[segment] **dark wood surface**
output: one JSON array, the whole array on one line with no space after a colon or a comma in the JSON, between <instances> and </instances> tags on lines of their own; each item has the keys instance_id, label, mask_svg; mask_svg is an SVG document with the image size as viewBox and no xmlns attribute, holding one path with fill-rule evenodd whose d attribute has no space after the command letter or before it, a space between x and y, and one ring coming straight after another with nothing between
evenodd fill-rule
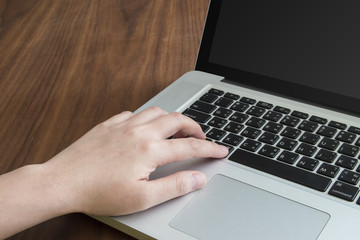
<instances>
[{"instance_id":1,"label":"dark wood surface","mask_svg":"<svg viewBox=\"0 0 360 240\"><path fill-rule=\"evenodd\" d=\"M0 0L0 167L0 174L4 173L25 165L45 162L77 139L97 124L110 117L125 110L133 111L186 72L194 68L196 57L209 0L63 0L59 1L47 0ZM128 236L82 214L68 214L48 221L15 235L10 239L133 239Z\"/></svg>"}]
</instances>

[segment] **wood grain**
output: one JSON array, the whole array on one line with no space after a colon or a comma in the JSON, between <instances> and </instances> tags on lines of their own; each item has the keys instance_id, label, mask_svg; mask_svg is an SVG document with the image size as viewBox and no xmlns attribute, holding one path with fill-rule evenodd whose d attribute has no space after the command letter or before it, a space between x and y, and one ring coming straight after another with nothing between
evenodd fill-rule
<instances>
[{"instance_id":1,"label":"wood grain","mask_svg":"<svg viewBox=\"0 0 360 240\"><path fill-rule=\"evenodd\" d=\"M0 170L0 174L10 171L24 165L44 162L59 152L97 124L110 117L125 110L133 111L186 72L194 68L196 57L209 0L81 0L63 0L59 1L47 0L0 0ZM10 239L130 239L132 238L82 214L72 214L51 220L16 235Z\"/></svg>"}]
</instances>

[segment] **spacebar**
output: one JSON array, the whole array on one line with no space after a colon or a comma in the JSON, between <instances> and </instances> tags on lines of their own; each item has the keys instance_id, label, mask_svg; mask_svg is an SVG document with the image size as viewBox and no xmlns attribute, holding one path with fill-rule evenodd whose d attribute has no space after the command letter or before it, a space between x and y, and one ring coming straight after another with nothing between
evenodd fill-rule
<instances>
[{"instance_id":1,"label":"spacebar","mask_svg":"<svg viewBox=\"0 0 360 240\"><path fill-rule=\"evenodd\" d=\"M327 178L289 165L258 155L239 149L238 149L228 158L233 161L262 171L291 181L320 191L325 192L331 182L331 180Z\"/></svg>"}]
</instances>

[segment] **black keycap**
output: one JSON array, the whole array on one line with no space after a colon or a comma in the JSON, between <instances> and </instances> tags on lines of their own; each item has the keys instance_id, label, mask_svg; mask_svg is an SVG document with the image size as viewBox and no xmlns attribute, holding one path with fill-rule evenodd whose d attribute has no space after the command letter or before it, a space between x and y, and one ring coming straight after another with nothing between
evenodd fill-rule
<instances>
[{"instance_id":1,"label":"black keycap","mask_svg":"<svg viewBox=\"0 0 360 240\"><path fill-rule=\"evenodd\" d=\"M311 145L315 145L318 141L320 138L320 136L307 132L304 132L304 133L300 138L299 140L303 142L311 144Z\"/></svg>"},{"instance_id":2,"label":"black keycap","mask_svg":"<svg viewBox=\"0 0 360 240\"><path fill-rule=\"evenodd\" d=\"M268 122L263 129L263 130L274 133L279 133L283 127L283 125L276 123L272 122Z\"/></svg>"},{"instance_id":3,"label":"black keycap","mask_svg":"<svg viewBox=\"0 0 360 240\"><path fill-rule=\"evenodd\" d=\"M308 144L304 143L301 143L299 147L296 150L297 153L311 157L315 152L316 152L317 148Z\"/></svg>"},{"instance_id":4,"label":"black keycap","mask_svg":"<svg viewBox=\"0 0 360 240\"><path fill-rule=\"evenodd\" d=\"M239 111L237 112L242 112L246 111L249 107L249 104L244 103L240 102L236 102L229 108L232 110Z\"/></svg>"},{"instance_id":5,"label":"black keycap","mask_svg":"<svg viewBox=\"0 0 360 240\"><path fill-rule=\"evenodd\" d=\"M322 124L326 124L327 123L327 119L321 117L315 116L311 116L309 120L314 122Z\"/></svg>"},{"instance_id":6,"label":"black keycap","mask_svg":"<svg viewBox=\"0 0 360 240\"><path fill-rule=\"evenodd\" d=\"M354 169L358 162L358 160L353 158L342 155L341 155L336 162L336 165L349 169Z\"/></svg>"},{"instance_id":7,"label":"black keycap","mask_svg":"<svg viewBox=\"0 0 360 240\"><path fill-rule=\"evenodd\" d=\"M313 171L316 167L318 165L319 161L311 158L306 157L302 157L297 164L297 166L308 170Z\"/></svg>"},{"instance_id":8,"label":"black keycap","mask_svg":"<svg viewBox=\"0 0 360 240\"><path fill-rule=\"evenodd\" d=\"M246 113L253 116L259 117L263 115L266 111L264 108L261 108L259 107L254 106L250 108Z\"/></svg>"},{"instance_id":9,"label":"black keycap","mask_svg":"<svg viewBox=\"0 0 360 240\"><path fill-rule=\"evenodd\" d=\"M323 149L320 149L318 153L316 154L315 158L320 160L323 161L330 163L332 163L336 157L338 155L334 152Z\"/></svg>"},{"instance_id":10,"label":"black keycap","mask_svg":"<svg viewBox=\"0 0 360 240\"><path fill-rule=\"evenodd\" d=\"M241 135L246 137L254 139L258 137L261 132L260 130L250 127L247 127L246 129L242 131Z\"/></svg>"},{"instance_id":11,"label":"black keycap","mask_svg":"<svg viewBox=\"0 0 360 240\"><path fill-rule=\"evenodd\" d=\"M255 105L263 108L269 109L273 108L273 104L268 103L266 102L260 101Z\"/></svg>"},{"instance_id":12,"label":"black keycap","mask_svg":"<svg viewBox=\"0 0 360 240\"><path fill-rule=\"evenodd\" d=\"M197 101L191 105L190 108L193 109L206 113L210 113L214 111L217 107L213 105L203 102L199 101Z\"/></svg>"},{"instance_id":13,"label":"black keycap","mask_svg":"<svg viewBox=\"0 0 360 240\"><path fill-rule=\"evenodd\" d=\"M344 131L340 131L336 137L336 139L342 141L342 142L351 143L355 140L356 136L356 134Z\"/></svg>"},{"instance_id":14,"label":"black keycap","mask_svg":"<svg viewBox=\"0 0 360 240\"><path fill-rule=\"evenodd\" d=\"M281 133L281 135L292 139L296 139L299 136L301 132L300 130L289 127L286 127Z\"/></svg>"},{"instance_id":15,"label":"black keycap","mask_svg":"<svg viewBox=\"0 0 360 240\"><path fill-rule=\"evenodd\" d=\"M246 123L246 125L251 126L256 128L260 128L264 125L266 121L263 119L255 117L251 117Z\"/></svg>"},{"instance_id":16,"label":"black keycap","mask_svg":"<svg viewBox=\"0 0 360 240\"><path fill-rule=\"evenodd\" d=\"M233 161L265 172L276 176L317 190L322 192L326 191L331 182L329 178L295 167L261 156L239 149L237 149L230 155L229 159Z\"/></svg>"},{"instance_id":17,"label":"black keycap","mask_svg":"<svg viewBox=\"0 0 360 240\"><path fill-rule=\"evenodd\" d=\"M336 166L325 163L323 163L319 168L317 171L317 173L333 178L336 176L339 171L340 168Z\"/></svg>"},{"instance_id":18,"label":"black keycap","mask_svg":"<svg viewBox=\"0 0 360 240\"><path fill-rule=\"evenodd\" d=\"M346 124L334 121L330 121L328 125L335 128L339 129L344 130L348 127L347 126Z\"/></svg>"},{"instance_id":19,"label":"black keycap","mask_svg":"<svg viewBox=\"0 0 360 240\"><path fill-rule=\"evenodd\" d=\"M237 100L241 97L239 95L231 93L226 93L224 96L224 97L229 98L235 100Z\"/></svg>"},{"instance_id":20,"label":"black keycap","mask_svg":"<svg viewBox=\"0 0 360 240\"><path fill-rule=\"evenodd\" d=\"M338 151L340 153L353 157L355 157L359 150L359 147L350 145L345 143L343 143L340 147Z\"/></svg>"},{"instance_id":21,"label":"black keycap","mask_svg":"<svg viewBox=\"0 0 360 240\"><path fill-rule=\"evenodd\" d=\"M300 125L298 127L299 129L310 132L314 132L317 129L318 125L317 123L312 122L305 120L303 121L302 121Z\"/></svg>"},{"instance_id":22,"label":"black keycap","mask_svg":"<svg viewBox=\"0 0 360 240\"><path fill-rule=\"evenodd\" d=\"M278 157L277 160L291 164L295 163L295 161L299 158L299 154L298 154L284 150Z\"/></svg>"},{"instance_id":23,"label":"black keycap","mask_svg":"<svg viewBox=\"0 0 360 240\"><path fill-rule=\"evenodd\" d=\"M263 146L259 151L259 155L260 154L267 157L273 158L279 153L280 149L278 148L267 145Z\"/></svg>"},{"instance_id":24,"label":"black keycap","mask_svg":"<svg viewBox=\"0 0 360 240\"><path fill-rule=\"evenodd\" d=\"M281 121L280 123L288 126L295 127L300 121L300 119L295 117L289 116L285 116Z\"/></svg>"},{"instance_id":25,"label":"black keycap","mask_svg":"<svg viewBox=\"0 0 360 240\"><path fill-rule=\"evenodd\" d=\"M249 117L248 115L242 113L236 112L229 118L232 122L233 121L240 123L244 123Z\"/></svg>"},{"instance_id":26,"label":"black keycap","mask_svg":"<svg viewBox=\"0 0 360 240\"><path fill-rule=\"evenodd\" d=\"M264 119L275 122L279 121L282 117L283 115L280 113L272 111L268 111L263 117Z\"/></svg>"},{"instance_id":27,"label":"black keycap","mask_svg":"<svg viewBox=\"0 0 360 240\"><path fill-rule=\"evenodd\" d=\"M337 130L334 128L329 127L325 126L322 126L322 128L321 126L317 132L317 134L327 137L331 138L332 137L336 134Z\"/></svg>"},{"instance_id":28,"label":"black keycap","mask_svg":"<svg viewBox=\"0 0 360 240\"><path fill-rule=\"evenodd\" d=\"M227 131L234 133L239 133L244 126L238 123L234 122L230 122L223 128Z\"/></svg>"},{"instance_id":29,"label":"black keycap","mask_svg":"<svg viewBox=\"0 0 360 240\"><path fill-rule=\"evenodd\" d=\"M240 136L230 133L231 134L229 134L224 138L223 142L234 146L238 146L240 143L244 138Z\"/></svg>"},{"instance_id":30,"label":"black keycap","mask_svg":"<svg viewBox=\"0 0 360 240\"><path fill-rule=\"evenodd\" d=\"M183 113L186 117L187 116L196 121L199 123L204 123L208 121L211 117L210 115L194 110L190 109L186 109Z\"/></svg>"},{"instance_id":31,"label":"black keycap","mask_svg":"<svg viewBox=\"0 0 360 240\"><path fill-rule=\"evenodd\" d=\"M229 107L233 102L233 100L226 98L221 97L221 98L218 99L214 104L218 106L225 107Z\"/></svg>"},{"instance_id":32,"label":"black keycap","mask_svg":"<svg viewBox=\"0 0 360 240\"><path fill-rule=\"evenodd\" d=\"M310 116L306 113L305 113L298 111L296 111L296 110L291 113L292 116L304 119L306 119Z\"/></svg>"},{"instance_id":33,"label":"black keycap","mask_svg":"<svg viewBox=\"0 0 360 240\"><path fill-rule=\"evenodd\" d=\"M279 136L268 132L265 132L260 136L259 141L270 144L271 145L273 145L279 138Z\"/></svg>"},{"instance_id":34,"label":"black keycap","mask_svg":"<svg viewBox=\"0 0 360 240\"><path fill-rule=\"evenodd\" d=\"M224 137L226 133L225 131L213 128L213 129L210 130L206 135L207 137L215 140L219 140L223 138Z\"/></svg>"},{"instance_id":35,"label":"black keycap","mask_svg":"<svg viewBox=\"0 0 360 240\"><path fill-rule=\"evenodd\" d=\"M205 134L210 128L209 126L201 124L199 124L202 129L202 130Z\"/></svg>"},{"instance_id":36,"label":"black keycap","mask_svg":"<svg viewBox=\"0 0 360 240\"><path fill-rule=\"evenodd\" d=\"M355 198L358 193L359 189L358 188L345 183L339 182L341 181L336 181L330 190L329 189L329 194L340 198L351 202L354 201Z\"/></svg>"},{"instance_id":37,"label":"black keycap","mask_svg":"<svg viewBox=\"0 0 360 240\"><path fill-rule=\"evenodd\" d=\"M213 88L209 90L209 93L214 94L220 96L224 94L224 91L217 89Z\"/></svg>"},{"instance_id":38,"label":"black keycap","mask_svg":"<svg viewBox=\"0 0 360 240\"><path fill-rule=\"evenodd\" d=\"M348 131L356 134L360 134L360 128L352 126L350 126L348 130Z\"/></svg>"},{"instance_id":39,"label":"black keycap","mask_svg":"<svg viewBox=\"0 0 360 240\"><path fill-rule=\"evenodd\" d=\"M247 150L254 152L261 146L261 143L250 139L245 140L243 143L242 143L240 147Z\"/></svg>"},{"instance_id":40,"label":"black keycap","mask_svg":"<svg viewBox=\"0 0 360 240\"><path fill-rule=\"evenodd\" d=\"M278 106L277 105L274 109L274 111L276 111L284 114L288 114L292 111L290 109Z\"/></svg>"},{"instance_id":41,"label":"black keycap","mask_svg":"<svg viewBox=\"0 0 360 240\"><path fill-rule=\"evenodd\" d=\"M334 150L338 147L339 143L339 141L324 137L321 142L320 142L318 146L322 148L324 148L330 150Z\"/></svg>"},{"instance_id":42,"label":"black keycap","mask_svg":"<svg viewBox=\"0 0 360 240\"><path fill-rule=\"evenodd\" d=\"M219 97L215 95L210 93L207 93L203 95L200 99L200 100L205 102L212 103Z\"/></svg>"},{"instance_id":43,"label":"black keycap","mask_svg":"<svg viewBox=\"0 0 360 240\"><path fill-rule=\"evenodd\" d=\"M222 128L227 122L228 121L222 118L217 117L213 117L208 123L208 125L218 128Z\"/></svg>"},{"instance_id":44,"label":"black keycap","mask_svg":"<svg viewBox=\"0 0 360 240\"><path fill-rule=\"evenodd\" d=\"M355 145L360 146L360 136L355 143Z\"/></svg>"},{"instance_id":45,"label":"black keycap","mask_svg":"<svg viewBox=\"0 0 360 240\"><path fill-rule=\"evenodd\" d=\"M233 111L230 110L225 108L219 107L213 114L213 115L218 116L224 118L225 118L229 117L232 113Z\"/></svg>"},{"instance_id":46,"label":"black keycap","mask_svg":"<svg viewBox=\"0 0 360 240\"><path fill-rule=\"evenodd\" d=\"M277 146L284 149L289 150L293 150L297 144L297 141L284 137L278 142Z\"/></svg>"},{"instance_id":47,"label":"black keycap","mask_svg":"<svg viewBox=\"0 0 360 240\"><path fill-rule=\"evenodd\" d=\"M339 177L338 178L339 180L349 183L353 185L355 185L359 182L360 176L360 174L358 173L347 170L343 170Z\"/></svg>"},{"instance_id":48,"label":"black keycap","mask_svg":"<svg viewBox=\"0 0 360 240\"><path fill-rule=\"evenodd\" d=\"M249 98L245 97L243 97L239 100L242 102L250 104L255 104L256 102L256 100L254 99Z\"/></svg>"}]
</instances>

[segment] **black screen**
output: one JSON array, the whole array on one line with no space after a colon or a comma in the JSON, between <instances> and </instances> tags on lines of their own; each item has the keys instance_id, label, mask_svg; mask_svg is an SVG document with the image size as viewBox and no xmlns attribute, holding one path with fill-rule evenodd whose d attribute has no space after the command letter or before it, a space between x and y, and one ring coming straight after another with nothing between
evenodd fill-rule
<instances>
[{"instance_id":1,"label":"black screen","mask_svg":"<svg viewBox=\"0 0 360 240\"><path fill-rule=\"evenodd\" d=\"M360 1L320 1L316 0L308 1L290 1L286 0L276 1L261 0L247 1L224 0L217 1L221 10L208 17L216 17L216 27L209 35L204 34L206 43L207 37L212 38L201 48L208 47L209 52L206 59L214 69L220 69L223 74L228 67L235 74L238 70L247 73L247 84L253 82L259 86L275 84L279 89L282 85L286 88L297 86L301 87L302 95L307 94L310 101L312 97L321 103L327 100L317 96L321 92L326 99L332 96L342 97L349 102L355 99L360 103L360 96L359 92L360 84ZM264 77L251 79L251 73ZM343 103L337 103L341 109Z\"/></svg>"}]
</instances>

